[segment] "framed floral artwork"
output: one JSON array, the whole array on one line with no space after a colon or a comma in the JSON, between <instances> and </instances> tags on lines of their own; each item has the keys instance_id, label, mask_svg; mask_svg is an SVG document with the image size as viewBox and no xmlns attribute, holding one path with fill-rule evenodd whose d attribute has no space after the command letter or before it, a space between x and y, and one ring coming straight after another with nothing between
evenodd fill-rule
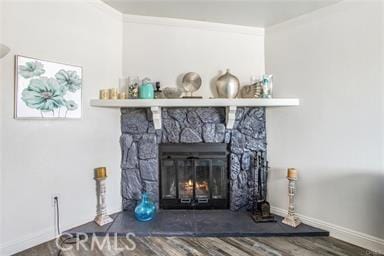
<instances>
[{"instance_id":1,"label":"framed floral artwork","mask_svg":"<svg viewBox=\"0 0 384 256\"><path fill-rule=\"evenodd\" d=\"M16 56L15 87L15 118L42 119L58 119L81 118L82 108L82 67L42 60L18 55Z\"/></svg>"}]
</instances>

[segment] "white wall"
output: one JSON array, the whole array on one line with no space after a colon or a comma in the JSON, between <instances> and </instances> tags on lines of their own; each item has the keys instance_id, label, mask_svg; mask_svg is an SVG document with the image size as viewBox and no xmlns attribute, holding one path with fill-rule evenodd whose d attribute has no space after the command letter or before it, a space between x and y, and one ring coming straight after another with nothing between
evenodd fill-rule
<instances>
[{"instance_id":1,"label":"white wall","mask_svg":"<svg viewBox=\"0 0 384 256\"><path fill-rule=\"evenodd\" d=\"M208 98L217 91L212 90L212 80L228 67L244 84L249 83L251 75L260 75L264 73L264 29L204 22L192 21L164 18L125 15L124 19L123 76L138 75L143 79L146 75L154 81L160 81L163 87L180 85L182 74L192 71L199 73L203 80L201 88L196 94Z\"/></svg>"},{"instance_id":2,"label":"white wall","mask_svg":"<svg viewBox=\"0 0 384 256\"><path fill-rule=\"evenodd\" d=\"M273 206L287 210L287 197L281 196L287 193L286 167L296 167L300 174L297 189L297 211L303 215L346 228L357 236L361 235L368 239L374 239L364 234L384 239L384 147L383 68L383 53L383 8L378 1L345 1L340 3L270 28L266 30L266 71L275 75L275 96L298 97L301 101L301 107L271 110L268 114L268 146L270 161L273 166L269 183L270 199ZM376 240L382 243L384 249L384 240Z\"/></svg>"},{"instance_id":3,"label":"white wall","mask_svg":"<svg viewBox=\"0 0 384 256\"><path fill-rule=\"evenodd\" d=\"M4 41L13 51L1 61L1 122L2 156L3 160L1 165L3 182L1 190L2 208L2 227L1 225L3 255L37 244L53 237L54 227L51 194L57 193L61 194L61 214L62 228L83 224L94 219L96 207L95 184L93 177L93 168L100 166L107 166L109 171L108 186L108 208L117 212L121 207L120 184L119 110L90 108L89 100L98 96L98 89L117 86L117 82L121 74L122 30L121 15L103 4L96 1L92 3L88 1L5 1L2 20ZM14 54L19 54L54 61L83 66L83 118L79 120L57 121L30 121L13 119L13 94Z\"/></svg>"}]
</instances>

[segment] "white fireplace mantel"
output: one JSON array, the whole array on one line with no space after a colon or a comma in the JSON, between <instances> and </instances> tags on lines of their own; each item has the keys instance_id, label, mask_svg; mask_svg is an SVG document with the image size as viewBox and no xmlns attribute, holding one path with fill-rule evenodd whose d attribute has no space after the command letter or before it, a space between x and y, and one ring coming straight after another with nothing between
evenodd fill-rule
<instances>
[{"instance_id":1,"label":"white fireplace mantel","mask_svg":"<svg viewBox=\"0 0 384 256\"><path fill-rule=\"evenodd\" d=\"M226 123L227 129L232 129L234 124L236 111L237 107L276 107L299 106L299 99L293 98L283 98L261 99L229 99L217 98L215 99L147 99L149 100L139 99L113 100L104 100L94 99L90 101L91 106L96 107L121 108L150 108L152 112L155 129L161 129L161 107L226 107Z\"/></svg>"}]
</instances>

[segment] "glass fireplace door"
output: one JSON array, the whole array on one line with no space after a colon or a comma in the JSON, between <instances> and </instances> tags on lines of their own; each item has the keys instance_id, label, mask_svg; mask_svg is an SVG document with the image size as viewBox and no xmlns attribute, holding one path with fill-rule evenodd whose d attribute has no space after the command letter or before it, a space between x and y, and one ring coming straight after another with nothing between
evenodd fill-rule
<instances>
[{"instance_id":1,"label":"glass fireplace door","mask_svg":"<svg viewBox=\"0 0 384 256\"><path fill-rule=\"evenodd\" d=\"M196 160L194 161L195 165L195 197L199 204L200 203L207 203L210 196L209 187L209 181L210 171L211 161L209 160Z\"/></svg>"},{"instance_id":2,"label":"glass fireplace door","mask_svg":"<svg viewBox=\"0 0 384 256\"><path fill-rule=\"evenodd\" d=\"M227 169L226 162L222 160L212 160L211 189L212 193L212 199L225 199L227 196L227 175L226 171Z\"/></svg>"},{"instance_id":3,"label":"glass fireplace door","mask_svg":"<svg viewBox=\"0 0 384 256\"><path fill-rule=\"evenodd\" d=\"M160 147L160 177L161 181L160 196L160 207L164 209L227 209L229 205L228 188L228 168L227 163L228 161L227 144L162 144Z\"/></svg>"},{"instance_id":4,"label":"glass fireplace door","mask_svg":"<svg viewBox=\"0 0 384 256\"><path fill-rule=\"evenodd\" d=\"M178 184L179 200L183 203L191 203L194 196L194 173L193 162L190 160L177 160L178 176Z\"/></svg>"},{"instance_id":5,"label":"glass fireplace door","mask_svg":"<svg viewBox=\"0 0 384 256\"><path fill-rule=\"evenodd\" d=\"M177 195L177 189L176 191L177 181L177 169L175 163L175 161L171 160L164 160L162 165L161 181L162 197L166 199L176 199Z\"/></svg>"}]
</instances>

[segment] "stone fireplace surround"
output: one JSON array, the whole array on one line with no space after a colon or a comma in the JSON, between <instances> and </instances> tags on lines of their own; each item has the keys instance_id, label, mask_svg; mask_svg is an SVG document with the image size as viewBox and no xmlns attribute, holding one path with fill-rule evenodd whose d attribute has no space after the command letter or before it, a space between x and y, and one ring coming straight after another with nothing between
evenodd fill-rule
<instances>
[{"instance_id":1,"label":"stone fireplace surround","mask_svg":"<svg viewBox=\"0 0 384 256\"><path fill-rule=\"evenodd\" d=\"M225 122L225 107L202 107L184 108L178 107L176 108L162 108L162 129L155 131L151 111L146 108L121 108L121 126L122 134L120 140L122 152L121 169L122 169L121 190L124 210L133 210L142 193L146 191L151 199L158 204L159 198L159 167L158 152L160 143L227 143L229 152L229 176L230 182L229 193L231 210L238 210L242 208L251 206L251 196L254 189L258 189L256 184L251 178L251 171L253 167L253 157L256 151L266 151L265 107L241 107L236 109L236 117L233 129L226 129Z\"/></svg>"}]
</instances>

